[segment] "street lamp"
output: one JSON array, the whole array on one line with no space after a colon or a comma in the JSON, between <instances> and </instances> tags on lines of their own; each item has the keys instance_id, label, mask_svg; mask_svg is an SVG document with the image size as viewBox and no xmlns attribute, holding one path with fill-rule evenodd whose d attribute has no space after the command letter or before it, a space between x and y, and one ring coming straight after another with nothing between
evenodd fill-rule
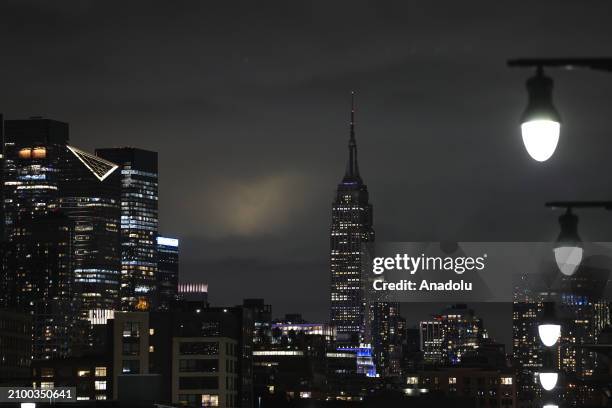
<instances>
[{"instance_id":1,"label":"street lamp","mask_svg":"<svg viewBox=\"0 0 612 408\"><path fill-rule=\"evenodd\" d=\"M568 69L579 67L607 71L612 71L612 58L551 58L547 59L514 59L507 61L509 67L536 67L536 75L527 81L528 99L528 105L522 116L521 125L521 130L523 142L528 153L535 161L542 162L548 160L554 153L559 140L561 121L560 117L552 102L553 80L543 74L543 67L560 67Z\"/></svg>"},{"instance_id":2,"label":"street lamp","mask_svg":"<svg viewBox=\"0 0 612 408\"><path fill-rule=\"evenodd\" d=\"M539 324L538 329L539 335L542 342L546 347L551 347L555 345L558 340L560 336L561 330L561 326L558 324L546 323L548 324Z\"/></svg>"},{"instance_id":3,"label":"street lamp","mask_svg":"<svg viewBox=\"0 0 612 408\"><path fill-rule=\"evenodd\" d=\"M555 208L566 208L566 213L559 217L559 221L561 230L553 249L557 265L562 274L568 276L572 276L576 271L580 265L583 258L584 251L582 243L577 231L578 217L572 213L572 208L603 208L607 210L612 210L612 201L560 201L545 203L546 207Z\"/></svg>"},{"instance_id":4,"label":"street lamp","mask_svg":"<svg viewBox=\"0 0 612 408\"><path fill-rule=\"evenodd\" d=\"M559 222L561 230L556 242L554 250L555 259L560 271L567 276L572 276L575 272L583 259L583 253L582 242L577 232L578 217L571 212L571 207L567 207L566 213L559 217Z\"/></svg>"},{"instance_id":5,"label":"street lamp","mask_svg":"<svg viewBox=\"0 0 612 408\"><path fill-rule=\"evenodd\" d=\"M558 380L558 374L557 372L549 371L539 372L539 377L540 383L543 389L547 391L550 391L555 388L556 385Z\"/></svg>"},{"instance_id":6,"label":"street lamp","mask_svg":"<svg viewBox=\"0 0 612 408\"><path fill-rule=\"evenodd\" d=\"M542 359L542 371L539 372L539 381L541 385L544 390L549 391L553 390L556 386L559 378L559 374L556 368L557 364L555 362L555 356L554 352L550 349L543 350Z\"/></svg>"},{"instance_id":7,"label":"street lamp","mask_svg":"<svg viewBox=\"0 0 612 408\"><path fill-rule=\"evenodd\" d=\"M543 308L543 318L541 322L538 327L538 331L540 339L546 347L550 347L554 346L557 342L561 334L561 326L555 318L554 303L552 302L545 302Z\"/></svg>"},{"instance_id":8,"label":"street lamp","mask_svg":"<svg viewBox=\"0 0 612 408\"><path fill-rule=\"evenodd\" d=\"M558 143L559 139L561 119L553 104L552 99L553 80L543 74L543 69L538 65L536 75L527 81L528 99L528 104L522 116L521 125L522 138L526 149L530 156L535 160L541 162L548 160L554 152Z\"/></svg>"}]
</instances>

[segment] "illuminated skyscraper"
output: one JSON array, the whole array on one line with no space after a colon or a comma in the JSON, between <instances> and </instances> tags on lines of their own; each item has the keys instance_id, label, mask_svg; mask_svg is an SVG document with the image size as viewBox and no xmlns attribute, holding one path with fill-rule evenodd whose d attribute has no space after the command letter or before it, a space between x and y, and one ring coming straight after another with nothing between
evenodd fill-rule
<instances>
[{"instance_id":1,"label":"illuminated skyscraper","mask_svg":"<svg viewBox=\"0 0 612 408\"><path fill-rule=\"evenodd\" d=\"M400 316L399 303L395 302L378 302L369 304L370 315L372 319L370 327L372 350L378 373L382 376L387 377L400 376L402 371L401 365L402 361L402 347L406 337L406 322L404 318Z\"/></svg>"},{"instance_id":2,"label":"illuminated skyscraper","mask_svg":"<svg viewBox=\"0 0 612 408\"><path fill-rule=\"evenodd\" d=\"M71 352L70 340L77 312L74 289L74 273L71 262L72 252L73 224L69 219L58 212L59 186L65 146L68 140L68 125L61 122L35 118L28 120L6 121L6 136L3 147L3 198L4 249L0 297L3 307L31 315L32 334L35 342L30 353L35 358L66 357Z\"/></svg>"},{"instance_id":3,"label":"illuminated skyscraper","mask_svg":"<svg viewBox=\"0 0 612 408\"><path fill-rule=\"evenodd\" d=\"M78 317L85 317L91 309L115 309L118 304L119 274L119 179L116 165L68 145L68 124L39 118L5 121L3 184L7 268L3 269L1 295L4 306L33 314L35 357L66 356L70 351L69 337Z\"/></svg>"},{"instance_id":4,"label":"illuminated skyscraper","mask_svg":"<svg viewBox=\"0 0 612 408\"><path fill-rule=\"evenodd\" d=\"M421 332L421 349L424 354L424 358L427 363L448 366L461 364L463 358L467 353L479 349L488 336L481 319L477 317L472 309L468 309L463 303L448 308L438 315L434 316L434 320L420 322Z\"/></svg>"},{"instance_id":5,"label":"illuminated skyscraper","mask_svg":"<svg viewBox=\"0 0 612 408\"><path fill-rule=\"evenodd\" d=\"M158 270L157 261L158 209L158 154L154 152L129 147L96 149L96 155L118 164L121 169L121 274L121 306L123 310L134 310L137 304L141 307L145 305L152 306L156 301L157 274Z\"/></svg>"},{"instance_id":6,"label":"illuminated skyscraper","mask_svg":"<svg viewBox=\"0 0 612 408\"><path fill-rule=\"evenodd\" d=\"M517 375L517 382L519 397L520 400L530 401L539 397L541 393L541 388L536 374L543 366L542 353L543 347L538 335L538 327L539 321L543 308L543 303L534 299L528 302L518 301L513 302L513 356L518 366Z\"/></svg>"},{"instance_id":7,"label":"illuminated skyscraper","mask_svg":"<svg viewBox=\"0 0 612 408\"><path fill-rule=\"evenodd\" d=\"M69 356L72 351L73 328L77 319L77 309L75 299L74 276L71 266L71 245L74 232L72 221L57 210L44 214L37 214L28 219L23 217L16 223L7 261L9 270L14 271L11 275L10 286L14 309L31 314L32 318L33 349L32 354L35 359L61 358Z\"/></svg>"},{"instance_id":8,"label":"illuminated skyscraper","mask_svg":"<svg viewBox=\"0 0 612 408\"><path fill-rule=\"evenodd\" d=\"M116 310L119 306L119 291L121 259L119 240L120 236L119 226L120 214L120 176L117 165L113 163L71 146L65 146L64 153L65 159L61 170L59 207L74 223L75 232L72 247L72 258L77 296L82 316L87 317L93 310Z\"/></svg>"},{"instance_id":9,"label":"illuminated skyscraper","mask_svg":"<svg viewBox=\"0 0 612 408\"><path fill-rule=\"evenodd\" d=\"M171 306L177 300L178 296L179 262L179 239L157 236L157 258L158 262L157 281L157 296L156 307L160 310L170 310Z\"/></svg>"},{"instance_id":10,"label":"illuminated skyscraper","mask_svg":"<svg viewBox=\"0 0 612 408\"><path fill-rule=\"evenodd\" d=\"M34 213L42 213L58 207L59 187L63 157L68 140L68 123L35 117L27 120L8 120L4 122L3 195L4 201L5 237L10 241L14 225L22 214L29 219Z\"/></svg>"},{"instance_id":11,"label":"illuminated skyscraper","mask_svg":"<svg viewBox=\"0 0 612 408\"><path fill-rule=\"evenodd\" d=\"M354 104L351 111L350 134L348 148L349 157L345 174L341 182L338 186L336 196L332 206L332 218L330 232L330 245L331 301L330 320L332 325L336 326L339 341L357 344L363 340L365 307L365 299L361 283L362 258L364 258L362 244L374 241L375 236L373 228L373 209L369 201L367 187L363 182L359 172L354 126Z\"/></svg>"}]
</instances>

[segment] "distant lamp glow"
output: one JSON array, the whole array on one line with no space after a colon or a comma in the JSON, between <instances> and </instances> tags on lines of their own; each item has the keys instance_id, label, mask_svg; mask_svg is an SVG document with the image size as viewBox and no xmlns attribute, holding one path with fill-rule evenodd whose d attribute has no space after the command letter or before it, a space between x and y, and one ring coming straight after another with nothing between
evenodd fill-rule
<instances>
[{"instance_id":1,"label":"distant lamp glow","mask_svg":"<svg viewBox=\"0 0 612 408\"><path fill-rule=\"evenodd\" d=\"M568 207L566 213L559 217L561 231L557 239L554 250L555 260L561 273L567 276L572 276L578 268L583 258L583 253L582 242L577 232L578 217L571 212L571 208Z\"/></svg>"},{"instance_id":2,"label":"distant lamp glow","mask_svg":"<svg viewBox=\"0 0 612 408\"><path fill-rule=\"evenodd\" d=\"M551 347L555 345L560 337L561 333L561 326L556 318L555 303L549 301L543 303L543 312L541 321L538 327L538 331L541 342L547 347Z\"/></svg>"},{"instance_id":3,"label":"distant lamp glow","mask_svg":"<svg viewBox=\"0 0 612 408\"><path fill-rule=\"evenodd\" d=\"M576 246L562 246L554 249L555 259L560 271L567 276L572 276L575 272L580 264L583 256L583 248Z\"/></svg>"},{"instance_id":4,"label":"distant lamp glow","mask_svg":"<svg viewBox=\"0 0 612 408\"><path fill-rule=\"evenodd\" d=\"M559 338L561 333L561 326L558 324L542 324L538 326L538 331L540 339L546 347L551 347L555 345Z\"/></svg>"},{"instance_id":5,"label":"distant lamp glow","mask_svg":"<svg viewBox=\"0 0 612 408\"><path fill-rule=\"evenodd\" d=\"M536 75L527 81L528 99L528 104L522 116L521 125L521 130L523 142L529 155L535 160L541 162L548 160L554 153L559 140L561 119L552 102L552 96L553 82L551 78L545 76L539 66Z\"/></svg>"},{"instance_id":6,"label":"distant lamp glow","mask_svg":"<svg viewBox=\"0 0 612 408\"><path fill-rule=\"evenodd\" d=\"M544 390L549 391L555 388L556 385L558 380L558 373L554 372L540 372L539 375L540 384Z\"/></svg>"},{"instance_id":7,"label":"distant lamp glow","mask_svg":"<svg viewBox=\"0 0 612 408\"><path fill-rule=\"evenodd\" d=\"M558 408L558 405L554 404L547 404L542 407L544 408Z\"/></svg>"}]
</instances>

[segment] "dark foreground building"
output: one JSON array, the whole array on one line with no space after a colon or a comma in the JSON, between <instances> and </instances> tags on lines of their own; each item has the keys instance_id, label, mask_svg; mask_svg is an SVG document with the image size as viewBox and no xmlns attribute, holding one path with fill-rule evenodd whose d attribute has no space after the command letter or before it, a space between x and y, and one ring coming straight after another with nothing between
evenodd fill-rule
<instances>
[{"instance_id":1,"label":"dark foreground building","mask_svg":"<svg viewBox=\"0 0 612 408\"><path fill-rule=\"evenodd\" d=\"M34 382L39 386L48 387L72 384L77 386L77 397L81 400L109 400L140 403L149 401L164 404L176 404L192 406L237 407L252 407L251 354L251 335L253 322L242 307L226 308L209 308L199 302L183 302L178 309L168 312L117 312L107 321L106 329L99 332L98 348L96 354L70 358L39 361L33 367Z\"/></svg>"},{"instance_id":2,"label":"dark foreground building","mask_svg":"<svg viewBox=\"0 0 612 408\"><path fill-rule=\"evenodd\" d=\"M0 384L5 385L30 385L30 370L32 347L32 327L31 316L25 313L14 312L0 309Z\"/></svg>"}]
</instances>

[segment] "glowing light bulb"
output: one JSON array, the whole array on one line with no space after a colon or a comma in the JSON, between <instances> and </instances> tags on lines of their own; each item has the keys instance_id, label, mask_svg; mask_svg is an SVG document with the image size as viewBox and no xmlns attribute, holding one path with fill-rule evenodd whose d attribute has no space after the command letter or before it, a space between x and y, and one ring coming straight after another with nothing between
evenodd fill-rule
<instances>
[{"instance_id":1,"label":"glowing light bulb","mask_svg":"<svg viewBox=\"0 0 612 408\"><path fill-rule=\"evenodd\" d=\"M548 347L552 347L558 340L560 336L561 332L561 326L558 324L542 324L538 326L539 336L543 344Z\"/></svg>"},{"instance_id":2,"label":"glowing light bulb","mask_svg":"<svg viewBox=\"0 0 612 408\"><path fill-rule=\"evenodd\" d=\"M526 149L530 156L536 161L543 162L549 159L555 151L559 140L560 132L560 123L550 120L533 120L522 123L521 127L522 139Z\"/></svg>"},{"instance_id":3,"label":"glowing light bulb","mask_svg":"<svg viewBox=\"0 0 612 408\"><path fill-rule=\"evenodd\" d=\"M541 162L548 160L555 151L559 140L561 123L561 119L552 102L552 96L553 82L551 78L545 76L541 67L538 67L536 75L527 81L528 103L521 120L521 131L523 142L529 155L535 160Z\"/></svg>"},{"instance_id":4,"label":"glowing light bulb","mask_svg":"<svg viewBox=\"0 0 612 408\"><path fill-rule=\"evenodd\" d=\"M540 383L544 390L549 391L555 388L556 385L558 380L558 373L554 372L541 372L540 374L539 372L539 377Z\"/></svg>"}]
</instances>

